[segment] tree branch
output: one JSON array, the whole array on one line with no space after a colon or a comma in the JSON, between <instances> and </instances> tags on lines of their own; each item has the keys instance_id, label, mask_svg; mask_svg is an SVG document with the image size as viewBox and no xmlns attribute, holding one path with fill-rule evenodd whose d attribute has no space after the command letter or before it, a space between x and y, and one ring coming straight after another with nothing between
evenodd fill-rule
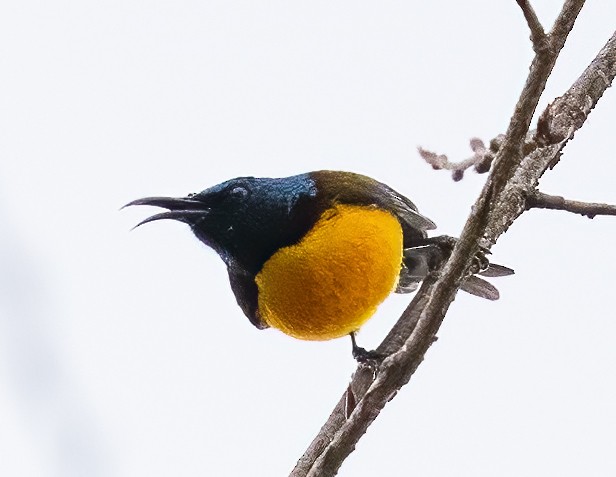
<instances>
[{"instance_id":1,"label":"tree branch","mask_svg":"<svg viewBox=\"0 0 616 477\"><path fill-rule=\"evenodd\" d=\"M569 200L561 196L556 196L543 193L535 189L526 199L526 205L527 209L536 208L567 211L585 216L591 219L598 215L616 215L616 205L600 203L593 203Z\"/></svg>"},{"instance_id":2,"label":"tree branch","mask_svg":"<svg viewBox=\"0 0 616 477\"><path fill-rule=\"evenodd\" d=\"M527 80L516 106L503 142L495 160L495 169L491 175L497 189L504 189L504 183L511 178L523 158L522 149L524 142L524 137L528 131L531 120L548 78L550 75L560 51L564 45L567 37L572 28L576 18L584 4L584 0L567 0L555 22L549 37L550 48L536 52L535 56L532 62ZM501 170L495 174L496 168ZM501 161L507 161L500 166Z\"/></svg>"},{"instance_id":3,"label":"tree branch","mask_svg":"<svg viewBox=\"0 0 616 477\"><path fill-rule=\"evenodd\" d=\"M548 39L540 22L533 8L527 0L516 0L524 15L531 33L531 40L533 44L533 48L536 53L547 48L548 46Z\"/></svg>"},{"instance_id":4,"label":"tree branch","mask_svg":"<svg viewBox=\"0 0 616 477\"><path fill-rule=\"evenodd\" d=\"M470 147L473 152L473 156L458 162L450 161L446 155L437 153L418 147L418 151L420 155L433 169L438 170L444 169L452 171L452 177L454 181L459 181L463 178L465 170L473 166L477 173L485 173L489 171L492 162L498 149L498 139L491 141L489 150L480 138L472 138L470 141Z\"/></svg>"},{"instance_id":5,"label":"tree branch","mask_svg":"<svg viewBox=\"0 0 616 477\"><path fill-rule=\"evenodd\" d=\"M550 104L540 116L534 140L535 149L529 150L500 196L510 198L495 202L491 212L492 218L485 234L486 244L494 244L497 239L526 208L526 200L538 186L539 179L548 168L553 168L560 158L564 147L582 125L605 91L611 84L616 74L616 33L614 33L592 62L570 88L560 97Z\"/></svg>"},{"instance_id":6,"label":"tree branch","mask_svg":"<svg viewBox=\"0 0 616 477\"><path fill-rule=\"evenodd\" d=\"M388 356L376 372L376 379L370 369L359 367L350 384L356 406L348 418L345 412L345 395L341 398L334 410L292 472L293 477L321 477L335 475L343 461L354 449L355 445L385 405L411 377L423 359L426 352L435 339L446 312L481 245L488 245L494 242L525 209L524 193L534 189L539 179L576 129L582 125L590 109L586 106L590 103L594 106L613 78L613 63L608 76L603 64L611 61L594 61L582 76L593 84L588 97L571 90L567 93L581 102L565 101L559 107L558 121L545 121L546 128L540 138L549 138L552 132L557 134L561 125L571 132L566 139L555 144L542 144L525 157L522 152L525 139L533 113L558 55L584 2L580 0L568 0L549 35L550 49L537 52L505 137L494 162L494 167L454 249L452 255L439 274L433 274L427 277L412 302L377 350ZM616 50L613 37L599 55L611 57L612 64ZM586 111L585 115L568 114L573 109ZM536 168L531 164L530 155L536 155L534 161L540 163Z\"/></svg>"}]
</instances>

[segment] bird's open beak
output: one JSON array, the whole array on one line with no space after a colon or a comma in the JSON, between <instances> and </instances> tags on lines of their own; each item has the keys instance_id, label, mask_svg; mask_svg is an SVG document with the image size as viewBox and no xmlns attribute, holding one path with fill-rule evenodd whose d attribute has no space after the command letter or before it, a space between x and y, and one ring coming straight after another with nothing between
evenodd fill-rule
<instances>
[{"instance_id":1,"label":"bird's open beak","mask_svg":"<svg viewBox=\"0 0 616 477\"><path fill-rule=\"evenodd\" d=\"M160 207L168 209L168 211L156 214L138 223L133 229L150 222L165 219L177 220L192 225L205 217L209 212L209 208L202 202L189 197L185 198L151 197L134 200L121 208L138 205L146 205Z\"/></svg>"}]
</instances>

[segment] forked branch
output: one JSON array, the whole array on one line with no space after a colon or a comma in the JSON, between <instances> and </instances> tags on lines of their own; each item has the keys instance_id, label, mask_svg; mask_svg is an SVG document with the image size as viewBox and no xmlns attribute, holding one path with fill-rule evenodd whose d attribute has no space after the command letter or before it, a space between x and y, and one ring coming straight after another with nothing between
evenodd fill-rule
<instances>
[{"instance_id":1,"label":"forked branch","mask_svg":"<svg viewBox=\"0 0 616 477\"><path fill-rule=\"evenodd\" d=\"M354 449L358 441L386 404L411 377L423 359L426 352L435 339L446 312L481 245L490 246L526 208L525 197L536 188L536 184L549 165L555 163L563 148L574 132L582 126L588 114L615 76L616 38L612 38L578 81L565 95L568 99L548 108L551 112L543 122L543 129L537 138L536 145L527 155L524 145L533 113L559 53L584 2L580 0L567 0L548 37L550 48L537 52L527 80L483 191L476 203L450 258L437 276L432 274L423 282L422 287L377 351L388 356L377 370L375 377L370 369L359 367L348 386L352 393L352 400L343 395L327 421L291 473L293 477L322 477L335 475L343 461ZM593 84L581 92L572 90L579 84ZM568 133L555 143L554 138L561 138L563 129ZM355 406L353 410L346 409L350 401Z\"/></svg>"}]
</instances>

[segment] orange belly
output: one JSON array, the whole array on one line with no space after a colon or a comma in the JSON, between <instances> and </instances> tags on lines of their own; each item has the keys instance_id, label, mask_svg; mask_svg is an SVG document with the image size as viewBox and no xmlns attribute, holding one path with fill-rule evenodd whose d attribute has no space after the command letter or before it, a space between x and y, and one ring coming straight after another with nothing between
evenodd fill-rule
<instances>
[{"instance_id":1,"label":"orange belly","mask_svg":"<svg viewBox=\"0 0 616 477\"><path fill-rule=\"evenodd\" d=\"M323 214L308 234L297 244L279 249L265 264L255 279L259 290L258 306L261 318L269 325L293 337L306 340L326 340L344 336L361 327L374 313L379 304L389 295L396 285L402 261L402 230L398 220L387 211L368 206L338 205Z\"/></svg>"}]
</instances>

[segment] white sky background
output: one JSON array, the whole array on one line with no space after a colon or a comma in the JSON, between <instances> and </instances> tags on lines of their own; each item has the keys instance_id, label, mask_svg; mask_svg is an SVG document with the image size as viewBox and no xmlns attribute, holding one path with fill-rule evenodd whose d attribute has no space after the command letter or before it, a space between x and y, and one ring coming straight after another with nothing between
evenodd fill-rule
<instances>
[{"instance_id":1,"label":"white sky background","mask_svg":"<svg viewBox=\"0 0 616 477\"><path fill-rule=\"evenodd\" d=\"M238 175L281 176L322 168L352 170L383 180L411 198L439 226L438 233L458 234L486 177L471 173L459 184L421 162L416 153L417 144L460 159L468 156L470 137L491 138L505 130L533 54L527 28L515 1L426 2L360 1L33 1L5 2L0 8L0 470L2 476L101 476L286 475L320 427L345 388L354 366L347 339L318 343L296 341L277 332L255 330L236 305L221 261L178 223L161 222L128 232L153 209L117 210L131 199L154 195L185 195ZM435 343L413 379L387 407L340 471L341 476L408 475L434 476L609 475L616 473L616 318L614 310L616 218L586 219L566 213L534 211L521 217L493 250L495 261L516 268L516 276L496 281L503 299L493 304L461 293L452 306ZM544 191L582 200L616 202L614 147L616 93L609 89L554 171L541 182ZM597 0L586 5L560 58L539 110L574 81L614 31L616 2ZM363 346L375 347L410 299L394 295L359 335ZM544 25L551 25L561 1L534 1Z\"/></svg>"}]
</instances>

